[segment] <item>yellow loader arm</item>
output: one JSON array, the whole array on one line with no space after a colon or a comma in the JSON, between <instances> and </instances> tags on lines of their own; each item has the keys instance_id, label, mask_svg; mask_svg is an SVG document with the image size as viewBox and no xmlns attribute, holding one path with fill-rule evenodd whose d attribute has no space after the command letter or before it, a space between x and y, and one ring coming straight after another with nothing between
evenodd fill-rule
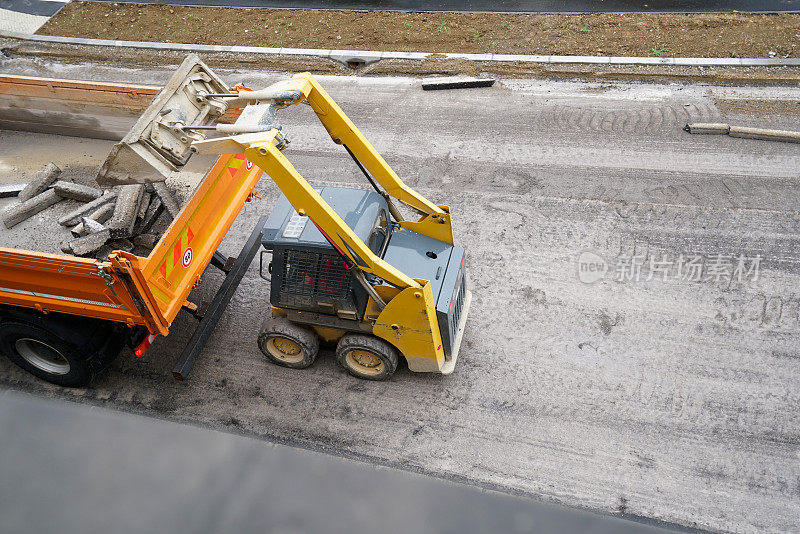
<instances>
[{"instance_id":1,"label":"yellow loader arm","mask_svg":"<svg viewBox=\"0 0 800 534\"><path fill-rule=\"evenodd\" d=\"M446 210L433 204L405 184L350 120L310 73L302 73L293 76L290 82L303 94L303 98L308 102L330 135L334 143L344 145L385 189L388 194L415 209L427 215L436 214L445 214Z\"/></svg>"},{"instance_id":2,"label":"yellow loader arm","mask_svg":"<svg viewBox=\"0 0 800 534\"><path fill-rule=\"evenodd\" d=\"M249 103L272 102L281 107L308 102L335 143L344 145L353 156L391 196L425 215L417 221L398 220L400 226L453 245L452 227L448 207L434 205L403 182L311 74L301 73L262 90L241 91L227 102L229 107L245 106ZM248 133L195 142L192 148L201 153L244 153L248 159L266 172L275 182L298 213L309 217L335 248L361 270L372 274L399 288L421 288L420 284L375 255L301 175L281 152L287 142L276 127L266 132ZM234 124L229 130L236 132L238 128ZM229 129L223 126L217 130L224 132Z\"/></svg>"},{"instance_id":3,"label":"yellow loader arm","mask_svg":"<svg viewBox=\"0 0 800 534\"><path fill-rule=\"evenodd\" d=\"M368 177L378 182L389 195L424 215L417 221L407 221L389 204L393 215L400 226L453 245L453 237L449 208L433 204L403 182L310 73L302 73L262 90L240 91L234 95L207 95L227 98L228 108L245 107L240 118L234 125L216 125L216 131L235 135L193 142L193 150L202 153L243 153L249 161L261 168L276 184L299 215L309 217L331 244L345 259L352 263L352 270L371 297L367 315L374 317L373 333L399 348L413 371L451 373L455 364L455 358L446 361L436 317L437 313L430 281L411 278L375 254L300 174L282 153L287 143L273 119L277 108L308 102L336 144L344 145ZM363 278L363 272L371 273L395 287L384 285L373 286Z\"/></svg>"},{"instance_id":4,"label":"yellow loader arm","mask_svg":"<svg viewBox=\"0 0 800 534\"><path fill-rule=\"evenodd\" d=\"M398 287L420 287L418 283L375 255L366 245L301 175L281 152L278 147L282 142L277 129L272 129L268 133L248 134L194 143L199 153L244 153L248 160L264 170L273 180L299 215L309 217L312 221L335 248L363 271L371 273Z\"/></svg>"}]
</instances>

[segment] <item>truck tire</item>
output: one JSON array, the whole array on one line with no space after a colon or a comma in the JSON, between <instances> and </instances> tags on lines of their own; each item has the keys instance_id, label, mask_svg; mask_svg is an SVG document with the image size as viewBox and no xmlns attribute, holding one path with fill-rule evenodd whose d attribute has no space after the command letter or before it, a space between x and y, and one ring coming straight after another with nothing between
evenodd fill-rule
<instances>
[{"instance_id":1,"label":"truck tire","mask_svg":"<svg viewBox=\"0 0 800 534\"><path fill-rule=\"evenodd\" d=\"M394 373L398 365L399 354L396 348L384 340L370 335L350 333L343 336L337 345L336 354L337 362L352 375L358 378L377 381L389 379Z\"/></svg>"},{"instance_id":2,"label":"truck tire","mask_svg":"<svg viewBox=\"0 0 800 534\"><path fill-rule=\"evenodd\" d=\"M92 380L92 369L88 358L77 350L76 346L57 335L41 327L24 323L11 321L0 323L0 352L4 354L14 363L23 369L40 378L57 385L71 387L79 387L87 385Z\"/></svg>"},{"instance_id":3,"label":"truck tire","mask_svg":"<svg viewBox=\"0 0 800 534\"><path fill-rule=\"evenodd\" d=\"M299 369L306 368L313 364L318 354L320 341L316 333L311 329L291 322L284 317L271 317L264 323L258 338L258 344L260 349L271 362L288 368Z\"/></svg>"}]
</instances>

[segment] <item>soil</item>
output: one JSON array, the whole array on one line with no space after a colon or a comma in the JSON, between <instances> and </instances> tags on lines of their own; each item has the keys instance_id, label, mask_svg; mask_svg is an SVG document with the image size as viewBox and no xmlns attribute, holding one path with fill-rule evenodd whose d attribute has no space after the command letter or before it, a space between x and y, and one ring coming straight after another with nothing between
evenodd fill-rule
<instances>
[{"instance_id":1,"label":"soil","mask_svg":"<svg viewBox=\"0 0 800 534\"><path fill-rule=\"evenodd\" d=\"M777 116L796 116L800 115L800 101L792 100L737 99L714 98L714 102L716 106L723 115L731 115L766 116L770 115Z\"/></svg>"},{"instance_id":2,"label":"soil","mask_svg":"<svg viewBox=\"0 0 800 534\"><path fill-rule=\"evenodd\" d=\"M275 47L402 51L612 56L703 57L800 57L800 14L607 14L555 15L373 12L184 7L178 6L71 2L39 30L38 34L107 39Z\"/></svg>"}]
</instances>

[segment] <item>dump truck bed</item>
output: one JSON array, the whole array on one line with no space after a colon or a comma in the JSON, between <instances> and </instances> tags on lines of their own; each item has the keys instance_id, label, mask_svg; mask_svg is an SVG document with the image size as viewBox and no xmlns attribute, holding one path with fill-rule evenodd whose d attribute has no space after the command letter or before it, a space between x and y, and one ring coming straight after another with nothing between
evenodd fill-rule
<instances>
[{"instance_id":1,"label":"dump truck bed","mask_svg":"<svg viewBox=\"0 0 800 534\"><path fill-rule=\"evenodd\" d=\"M31 308L45 312L59 312L145 326L153 334L166 335L174 318L186 302L187 298L260 178L262 171L239 154L221 156L199 185L191 198L146 258L117 250L106 262L76 257L0 247L0 304Z\"/></svg>"}]
</instances>

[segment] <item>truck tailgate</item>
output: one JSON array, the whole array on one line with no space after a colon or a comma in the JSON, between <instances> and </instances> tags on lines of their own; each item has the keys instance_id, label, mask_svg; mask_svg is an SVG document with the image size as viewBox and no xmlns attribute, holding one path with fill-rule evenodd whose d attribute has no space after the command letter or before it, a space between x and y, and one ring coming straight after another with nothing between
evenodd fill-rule
<instances>
[{"instance_id":1,"label":"truck tailgate","mask_svg":"<svg viewBox=\"0 0 800 534\"><path fill-rule=\"evenodd\" d=\"M249 198L263 171L248 161L242 154L222 155L203 180L190 200L147 258L140 258L129 254L119 253L132 263L132 274L137 280L137 286L143 290L143 297L158 310L168 327L186 301L188 295L209 263L223 238Z\"/></svg>"}]
</instances>

